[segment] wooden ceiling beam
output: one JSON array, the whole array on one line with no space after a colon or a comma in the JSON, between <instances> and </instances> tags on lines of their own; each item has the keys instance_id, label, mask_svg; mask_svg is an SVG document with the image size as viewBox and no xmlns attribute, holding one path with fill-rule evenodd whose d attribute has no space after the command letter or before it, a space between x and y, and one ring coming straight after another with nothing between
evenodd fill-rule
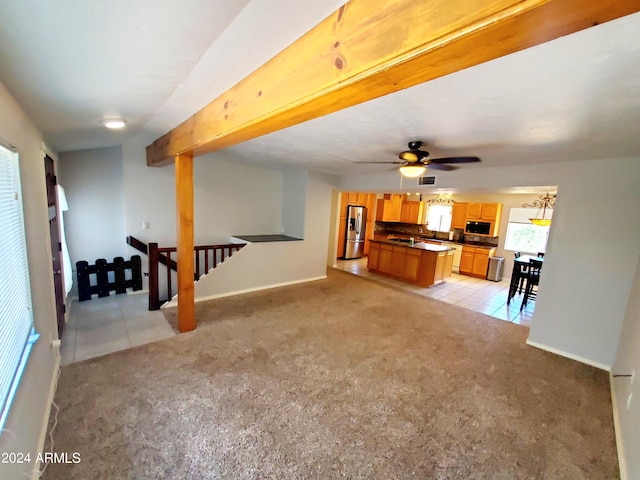
<instances>
[{"instance_id":1,"label":"wooden ceiling beam","mask_svg":"<svg viewBox=\"0 0 640 480\"><path fill-rule=\"evenodd\" d=\"M306 34L204 108L147 147L147 164L152 167L172 164L176 155L200 155L248 140L479 64L639 11L640 0L486 0L480 3L462 0L351 0Z\"/></svg>"}]
</instances>

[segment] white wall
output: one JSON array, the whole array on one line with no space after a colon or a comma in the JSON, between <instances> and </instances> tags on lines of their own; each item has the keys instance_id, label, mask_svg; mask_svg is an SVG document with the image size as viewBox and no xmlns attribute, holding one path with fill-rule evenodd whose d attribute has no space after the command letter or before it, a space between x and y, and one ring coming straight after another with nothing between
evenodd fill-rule
<instances>
[{"instance_id":1,"label":"white wall","mask_svg":"<svg viewBox=\"0 0 640 480\"><path fill-rule=\"evenodd\" d=\"M197 282L195 288L196 299L201 300L248 291L321 278L326 277L326 257L329 241L330 211L332 190L335 186L336 179L330 176L311 172L304 173L305 181L298 172L289 178L296 178L306 185L304 200L305 207L304 240L297 241L250 244Z\"/></svg>"},{"instance_id":2,"label":"white wall","mask_svg":"<svg viewBox=\"0 0 640 480\"><path fill-rule=\"evenodd\" d=\"M47 210L46 192L41 134L7 90L0 83L0 138L16 147L19 153L27 245L35 326L41 337L34 345L5 427L13 433L3 432L0 438L0 452L30 452L33 459L41 449L49 413L49 405L59 363L51 344L51 339L57 338L56 316ZM0 463L0 478L7 479L27 478L35 465Z\"/></svg>"},{"instance_id":3,"label":"white wall","mask_svg":"<svg viewBox=\"0 0 640 480\"><path fill-rule=\"evenodd\" d=\"M194 237L195 245L228 243L229 237L233 235L280 233L282 228L283 172L231 162L221 153L217 152L194 159ZM131 235L147 243L156 242L161 246L176 246L175 167L151 168L146 165L145 146L154 139L139 138L123 145L125 224L126 235ZM146 256L142 255L143 271L148 271ZM148 222L149 230L143 229L143 222ZM129 247L129 255L139 252ZM147 277L143 277L145 289L147 287Z\"/></svg>"},{"instance_id":4,"label":"white wall","mask_svg":"<svg viewBox=\"0 0 640 480\"><path fill-rule=\"evenodd\" d=\"M196 245L222 242L226 242L232 234L249 234L280 233L282 225L283 172L236 163L227 159L221 152L194 158L194 231ZM144 147L146 141L128 143L123 147L124 169L124 195L126 210L126 235L132 235L146 242L155 241L164 246L175 246L175 221L176 217L175 196L175 170L173 166L158 168L147 167ZM146 231L142 227L143 222L148 222L150 228Z\"/></svg>"},{"instance_id":5,"label":"white wall","mask_svg":"<svg viewBox=\"0 0 640 480\"><path fill-rule=\"evenodd\" d=\"M466 168L451 172L437 172L437 188L464 189L500 189L518 186L542 186L557 185L558 191L553 224L545 258L545 266L528 343L608 370L613 363L633 279L640 240L640 226L637 221L640 204L640 158L627 158L488 168ZM388 175L363 175L343 177L340 184L341 191L397 191L398 175L393 173ZM417 187L417 180L411 183L405 179L403 189L423 193L433 192L435 188Z\"/></svg>"},{"instance_id":6,"label":"white wall","mask_svg":"<svg viewBox=\"0 0 640 480\"><path fill-rule=\"evenodd\" d=\"M107 148L66 152L60 153L59 164L59 183L65 190L69 208L65 213L65 231L75 279L75 263L84 259L93 265L96 259L101 258L111 261L117 256L125 256L126 249L124 222L123 178L122 151L120 147Z\"/></svg>"},{"instance_id":7,"label":"white wall","mask_svg":"<svg viewBox=\"0 0 640 480\"><path fill-rule=\"evenodd\" d=\"M635 278L626 312L626 316L613 368L612 375L628 375L634 373L633 382L631 378L625 377L612 377L611 381L616 417L616 429L621 459L621 470L624 478L631 479L640 478L640 334L640 261L638 261ZM632 398L628 409L627 402L631 394Z\"/></svg>"},{"instance_id":8,"label":"white wall","mask_svg":"<svg viewBox=\"0 0 640 480\"><path fill-rule=\"evenodd\" d=\"M307 181L307 171L292 169L284 171L283 200L282 206L283 218L283 230L284 234L297 238L304 238Z\"/></svg>"}]
</instances>

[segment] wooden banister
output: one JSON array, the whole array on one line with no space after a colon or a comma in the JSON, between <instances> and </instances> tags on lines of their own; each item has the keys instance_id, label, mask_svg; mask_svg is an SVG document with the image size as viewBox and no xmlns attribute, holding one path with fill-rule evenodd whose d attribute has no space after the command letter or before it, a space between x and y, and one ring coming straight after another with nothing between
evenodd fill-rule
<instances>
[{"instance_id":1,"label":"wooden banister","mask_svg":"<svg viewBox=\"0 0 640 480\"><path fill-rule=\"evenodd\" d=\"M176 262L170 257L177 252L177 247L158 247L157 243L150 243L148 247L149 263L149 310L157 310L164 303L173 297L175 282L171 272L175 269ZM245 244L214 244L194 246L195 281L223 262L242 248ZM166 288L160 288L160 263L165 265L163 276ZM160 295L161 289L167 295ZM166 262L161 261L166 258Z\"/></svg>"},{"instance_id":2,"label":"wooden banister","mask_svg":"<svg viewBox=\"0 0 640 480\"><path fill-rule=\"evenodd\" d=\"M149 247L147 244L136 238L132 236L127 236L126 240L129 245L141 252L145 254L149 255L148 251ZM166 266L169 266L173 271L177 271L177 263L169 258L165 255L159 252L158 261Z\"/></svg>"}]
</instances>

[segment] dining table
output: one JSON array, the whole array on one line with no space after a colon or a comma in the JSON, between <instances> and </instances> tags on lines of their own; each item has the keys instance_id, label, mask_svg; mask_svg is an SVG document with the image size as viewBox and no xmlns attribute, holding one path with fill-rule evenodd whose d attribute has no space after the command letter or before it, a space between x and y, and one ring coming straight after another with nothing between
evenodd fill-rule
<instances>
[{"instance_id":1,"label":"dining table","mask_svg":"<svg viewBox=\"0 0 640 480\"><path fill-rule=\"evenodd\" d=\"M515 263L524 264L529 264L530 260L534 260L539 261L543 263L544 262L544 258L543 256L531 255L522 255L513 261L517 262Z\"/></svg>"}]
</instances>

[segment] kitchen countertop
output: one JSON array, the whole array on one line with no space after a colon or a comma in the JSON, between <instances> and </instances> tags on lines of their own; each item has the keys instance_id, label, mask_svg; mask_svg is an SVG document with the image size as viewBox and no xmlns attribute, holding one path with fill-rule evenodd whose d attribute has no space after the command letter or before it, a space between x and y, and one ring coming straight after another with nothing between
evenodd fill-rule
<instances>
[{"instance_id":1,"label":"kitchen countertop","mask_svg":"<svg viewBox=\"0 0 640 480\"><path fill-rule=\"evenodd\" d=\"M425 242L437 242L437 243L461 246L465 246L479 248L485 248L489 249L493 248L497 248L497 245L489 244L484 242L474 241L470 241L458 242L451 240L436 239L427 237L413 236L416 242L420 241ZM402 238L410 238L412 235L404 234L386 234L376 233L379 235L389 235Z\"/></svg>"},{"instance_id":2,"label":"kitchen countertop","mask_svg":"<svg viewBox=\"0 0 640 480\"><path fill-rule=\"evenodd\" d=\"M455 250L453 248L445 245L438 245L423 243L419 240L412 246L408 243L399 241L390 240L370 240L370 242L374 242L383 244L387 244L395 246L400 246L408 248L430 251L436 252L440 252L444 251Z\"/></svg>"}]
</instances>

